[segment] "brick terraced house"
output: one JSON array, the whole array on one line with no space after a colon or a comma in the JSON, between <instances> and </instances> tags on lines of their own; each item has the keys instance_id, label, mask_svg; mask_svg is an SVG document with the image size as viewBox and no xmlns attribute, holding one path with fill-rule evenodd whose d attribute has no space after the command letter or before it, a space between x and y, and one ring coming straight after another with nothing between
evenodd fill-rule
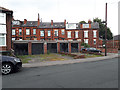
<instances>
[{"instance_id":1,"label":"brick terraced house","mask_svg":"<svg viewBox=\"0 0 120 90\"><path fill-rule=\"evenodd\" d=\"M70 52L68 53L75 52L79 52L81 48L81 43L83 42L88 44L92 47L98 47L99 45L99 24L96 22L91 22L89 19L88 23L83 24L77 23L66 23L66 20L63 21L65 22L53 22L53 20L50 21L52 22L42 22L39 18L39 13L38 16L38 20L36 21L27 21L25 18L24 21L17 20L13 20L12 33L13 47L17 55L18 54L38 54L50 52L54 53L61 52Z\"/></svg>"},{"instance_id":2,"label":"brick terraced house","mask_svg":"<svg viewBox=\"0 0 120 90\"><path fill-rule=\"evenodd\" d=\"M10 52L12 43L10 42L12 42L11 38L12 38L11 34L12 26L12 17L13 11L5 8L4 7L0 7L0 53L3 53Z\"/></svg>"}]
</instances>

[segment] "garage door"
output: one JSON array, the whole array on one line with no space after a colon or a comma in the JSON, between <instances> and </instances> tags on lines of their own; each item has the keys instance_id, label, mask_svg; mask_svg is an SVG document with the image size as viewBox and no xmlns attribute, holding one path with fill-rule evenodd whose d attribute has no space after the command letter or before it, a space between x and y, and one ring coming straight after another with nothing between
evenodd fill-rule
<instances>
[{"instance_id":1,"label":"garage door","mask_svg":"<svg viewBox=\"0 0 120 90\"><path fill-rule=\"evenodd\" d=\"M43 43L32 43L32 55L43 54L44 52L44 50Z\"/></svg>"},{"instance_id":2,"label":"garage door","mask_svg":"<svg viewBox=\"0 0 120 90\"><path fill-rule=\"evenodd\" d=\"M26 43L14 43L15 56L16 55L28 55L28 44Z\"/></svg>"},{"instance_id":3,"label":"garage door","mask_svg":"<svg viewBox=\"0 0 120 90\"><path fill-rule=\"evenodd\" d=\"M57 53L57 43L47 43L47 52L53 53Z\"/></svg>"},{"instance_id":4,"label":"garage door","mask_svg":"<svg viewBox=\"0 0 120 90\"><path fill-rule=\"evenodd\" d=\"M73 53L74 52L78 52L78 43L71 43L71 52Z\"/></svg>"},{"instance_id":5,"label":"garage door","mask_svg":"<svg viewBox=\"0 0 120 90\"><path fill-rule=\"evenodd\" d=\"M60 52L68 52L68 43L60 43Z\"/></svg>"}]
</instances>

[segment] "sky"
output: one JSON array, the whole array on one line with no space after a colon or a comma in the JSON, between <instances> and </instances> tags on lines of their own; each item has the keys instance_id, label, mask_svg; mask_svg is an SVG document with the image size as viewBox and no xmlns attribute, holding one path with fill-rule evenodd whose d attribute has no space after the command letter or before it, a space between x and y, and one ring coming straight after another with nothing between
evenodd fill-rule
<instances>
[{"instance_id":1,"label":"sky","mask_svg":"<svg viewBox=\"0 0 120 90\"><path fill-rule=\"evenodd\" d=\"M67 22L70 23L77 23L84 20L84 21L88 22L89 19L92 20L95 18L98 18L103 20L104 22L105 18L105 4L107 1L108 5L108 26L111 30L114 36L118 34L118 3L120 0L1 0L0 2L0 6L4 7L8 9L13 10L13 13L14 19L24 21L22 20L27 19L29 21L36 21L38 18L38 13L40 14L40 18L42 18L42 21L45 22L51 22L52 19L54 23L55 22L62 22L66 19Z\"/></svg>"}]
</instances>

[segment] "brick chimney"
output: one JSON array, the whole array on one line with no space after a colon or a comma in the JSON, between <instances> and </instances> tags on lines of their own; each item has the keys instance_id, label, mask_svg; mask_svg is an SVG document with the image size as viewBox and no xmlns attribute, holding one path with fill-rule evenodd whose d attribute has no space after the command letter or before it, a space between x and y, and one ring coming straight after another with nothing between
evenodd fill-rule
<instances>
[{"instance_id":1,"label":"brick chimney","mask_svg":"<svg viewBox=\"0 0 120 90\"><path fill-rule=\"evenodd\" d=\"M38 27L40 24L39 13L38 14Z\"/></svg>"},{"instance_id":2,"label":"brick chimney","mask_svg":"<svg viewBox=\"0 0 120 90\"><path fill-rule=\"evenodd\" d=\"M64 27L66 24L66 18L64 21Z\"/></svg>"},{"instance_id":3,"label":"brick chimney","mask_svg":"<svg viewBox=\"0 0 120 90\"><path fill-rule=\"evenodd\" d=\"M90 24L93 22L89 19L88 22Z\"/></svg>"},{"instance_id":4,"label":"brick chimney","mask_svg":"<svg viewBox=\"0 0 120 90\"><path fill-rule=\"evenodd\" d=\"M27 22L27 19L24 19L24 24L28 23Z\"/></svg>"},{"instance_id":5,"label":"brick chimney","mask_svg":"<svg viewBox=\"0 0 120 90\"><path fill-rule=\"evenodd\" d=\"M53 25L53 20L51 20L51 25Z\"/></svg>"}]
</instances>

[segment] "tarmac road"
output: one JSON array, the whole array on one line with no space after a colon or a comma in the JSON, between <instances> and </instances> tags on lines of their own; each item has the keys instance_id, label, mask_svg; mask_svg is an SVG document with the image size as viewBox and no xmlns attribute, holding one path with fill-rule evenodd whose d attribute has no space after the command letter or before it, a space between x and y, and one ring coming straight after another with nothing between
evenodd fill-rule
<instances>
[{"instance_id":1,"label":"tarmac road","mask_svg":"<svg viewBox=\"0 0 120 90\"><path fill-rule=\"evenodd\" d=\"M3 85L2 83L3 88L118 88L118 58L112 58L114 59L98 61L90 62L84 62L75 64L59 65L50 66L34 67L24 67L22 70L22 71L8 75L5 75L2 77L3 81Z\"/></svg>"}]
</instances>

